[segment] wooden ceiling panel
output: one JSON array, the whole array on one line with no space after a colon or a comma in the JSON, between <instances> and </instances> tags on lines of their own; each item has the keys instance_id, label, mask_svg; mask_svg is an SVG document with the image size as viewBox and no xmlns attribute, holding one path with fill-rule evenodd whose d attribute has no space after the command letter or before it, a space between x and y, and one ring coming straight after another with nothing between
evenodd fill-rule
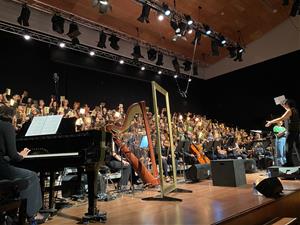
<instances>
[{"instance_id":1,"label":"wooden ceiling panel","mask_svg":"<svg viewBox=\"0 0 300 225\"><path fill-rule=\"evenodd\" d=\"M185 14L191 15L192 18L198 22L208 24L216 31L224 35L234 41L237 41L238 35L237 31L241 31L243 41L248 44L263 36L267 32L288 18L289 13L291 6L287 7L282 6L282 0L186 0L176 0L176 11ZM157 21L157 13L152 10L149 17L150 23L140 23L137 19L141 13L142 9L142 5L133 0L109 0L113 10L104 15L99 13L98 7L92 7L92 1L88 0L30 0L38 4L46 4L51 6L81 17L117 31L121 32L141 40L144 42L169 50L183 56L191 58L193 50L193 45L191 44L194 34L187 36L187 41L182 40L172 41L174 32L170 25L170 20L165 18L163 22ZM197 48L196 59L208 64L212 64L228 55L227 51L223 49L219 57L212 57L210 51L210 39L202 37L201 43ZM168 4L170 8L174 9L174 0L166 0L157 2L164 2Z\"/></svg>"}]
</instances>

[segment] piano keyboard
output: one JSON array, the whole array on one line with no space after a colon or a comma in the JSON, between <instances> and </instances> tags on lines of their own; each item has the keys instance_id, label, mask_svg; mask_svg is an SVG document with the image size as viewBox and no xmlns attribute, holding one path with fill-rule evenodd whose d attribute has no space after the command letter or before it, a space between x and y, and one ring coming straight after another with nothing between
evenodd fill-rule
<instances>
[{"instance_id":1,"label":"piano keyboard","mask_svg":"<svg viewBox=\"0 0 300 225\"><path fill-rule=\"evenodd\" d=\"M57 157L73 156L77 156L80 154L77 152L73 152L71 153L62 153L48 154L44 154L28 155L23 158L42 158Z\"/></svg>"}]
</instances>

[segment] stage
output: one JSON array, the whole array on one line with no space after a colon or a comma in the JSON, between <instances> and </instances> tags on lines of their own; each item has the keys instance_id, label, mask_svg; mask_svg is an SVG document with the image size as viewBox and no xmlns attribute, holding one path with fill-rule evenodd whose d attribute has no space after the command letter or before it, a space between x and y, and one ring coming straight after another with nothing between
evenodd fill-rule
<instances>
[{"instance_id":1,"label":"stage","mask_svg":"<svg viewBox=\"0 0 300 225\"><path fill-rule=\"evenodd\" d=\"M300 216L300 180L282 180L284 191L283 196L276 200L264 197L253 192L252 184L256 179L263 180L265 177L265 172L251 174L247 174L247 185L240 187L225 187L213 186L211 180L206 180L196 183L188 184L186 183L178 184L178 187L194 191L191 193L173 193L168 196L170 196L182 199L182 202L148 201L143 201L142 198L151 196L155 196L159 194L158 190L152 189L141 191L137 191L133 194L122 194L117 199L106 202L98 201L98 210L107 212L107 219L106 224L110 224L114 225L121 224L127 225L132 224L173 224L231 224L248 225L263 224L277 217L296 217ZM87 205L85 201L69 208L65 208L59 211L57 215L45 223L49 225L66 225L77 224L82 216L87 211Z\"/></svg>"}]
</instances>

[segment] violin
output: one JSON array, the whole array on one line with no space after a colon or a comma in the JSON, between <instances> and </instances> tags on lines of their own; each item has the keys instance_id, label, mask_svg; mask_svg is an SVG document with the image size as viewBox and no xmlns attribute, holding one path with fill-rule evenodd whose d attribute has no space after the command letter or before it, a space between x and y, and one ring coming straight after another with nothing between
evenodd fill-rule
<instances>
[{"instance_id":1,"label":"violin","mask_svg":"<svg viewBox=\"0 0 300 225\"><path fill-rule=\"evenodd\" d=\"M197 158L198 162L201 164L210 164L210 160L205 154L203 150L203 146L199 144L200 145L198 145L191 143L190 148L193 153Z\"/></svg>"}]
</instances>

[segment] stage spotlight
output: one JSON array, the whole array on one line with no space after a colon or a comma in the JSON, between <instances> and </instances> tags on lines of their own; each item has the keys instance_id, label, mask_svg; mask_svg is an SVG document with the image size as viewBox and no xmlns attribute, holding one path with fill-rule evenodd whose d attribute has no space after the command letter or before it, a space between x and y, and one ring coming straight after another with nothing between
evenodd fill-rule
<instances>
[{"instance_id":1,"label":"stage spotlight","mask_svg":"<svg viewBox=\"0 0 300 225\"><path fill-rule=\"evenodd\" d=\"M28 41L29 40L31 39L31 36L27 34L25 34L24 33L23 38Z\"/></svg>"},{"instance_id":2,"label":"stage spotlight","mask_svg":"<svg viewBox=\"0 0 300 225\"><path fill-rule=\"evenodd\" d=\"M182 20L179 24L179 28L180 30L179 31L182 36L185 36L187 29L188 25L184 22Z\"/></svg>"},{"instance_id":3,"label":"stage spotlight","mask_svg":"<svg viewBox=\"0 0 300 225\"><path fill-rule=\"evenodd\" d=\"M172 63L176 73L179 74L180 74L180 68L177 57L174 57L173 61L172 59Z\"/></svg>"},{"instance_id":4,"label":"stage spotlight","mask_svg":"<svg viewBox=\"0 0 300 225\"><path fill-rule=\"evenodd\" d=\"M108 5L108 1L106 0L100 0L99 3L103 5Z\"/></svg>"},{"instance_id":5,"label":"stage spotlight","mask_svg":"<svg viewBox=\"0 0 300 225\"><path fill-rule=\"evenodd\" d=\"M153 48L150 48L147 52L148 58L151 62L152 61L156 60L157 55L157 51Z\"/></svg>"},{"instance_id":6,"label":"stage spotlight","mask_svg":"<svg viewBox=\"0 0 300 225\"><path fill-rule=\"evenodd\" d=\"M211 46L212 56L219 56L218 43L218 41L214 39L211 39Z\"/></svg>"},{"instance_id":7,"label":"stage spotlight","mask_svg":"<svg viewBox=\"0 0 300 225\"><path fill-rule=\"evenodd\" d=\"M202 26L204 26L205 32L206 35L210 35L212 32L209 26L205 24Z\"/></svg>"},{"instance_id":8,"label":"stage spotlight","mask_svg":"<svg viewBox=\"0 0 300 225\"><path fill-rule=\"evenodd\" d=\"M176 73L174 76L175 79L179 77L178 76Z\"/></svg>"},{"instance_id":9,"label":"stage spotlight","mask_svg":"<svg viewBox=\"0 0 300 225\"><path fill-rule=\"evenodd\" d=\"M107 36L102 30L100 33L99 31L99 41L97 45L97 47L102 48L106 48L106 44Z\"/></svg>"},{"instance_id":10,"label":"stage spotlight","mask_svg":"<svg viewBox=\"0 0 300 225\"><path fill-rule=\"evenodd\" d=\"M59 45L60 48L65 48L65 46L66 46L64 42L60 42Z\"/></svg>"},{"instance_id":11,"label":"stage spotlight","mask_svg":"<svg viewBox=\"0 0 300 225\"><path fill-rule=\"evenodd\" d=\"M94 56L95 54L96 53L92 50L89 52L90 56Z\"/></svg>"},{"instance_id":12,"label":"stage spotlight","mask_svg":"<svg viewBox=\"0 0 300 225\"><path fill-rule=\"evenodd\" d=\"M201 36L201 31L197 29L195 33L194 40L193 38L192 44L194 45L197 39L197 44L200 44Z\"/></svg>"},{"instance_id":13,"label":"stage spotlight","mask_svg":"<svg viewBox=\"0 0 300 225\"><path fill-rule=\"evenodd\" d=\"M187 20L187 24L190 25L194 24L193 23L193 21L190 15L185 15L185 19Z\"/></svg>"},{"instance_id":14,"label":"stage spotlight","mask_svg":"<svg viewBox=\"0 0 300 225\"><path fill-rule=\"evenodd\" d=\"M99 13L104 14L106 14L110 9L110 11L112 10L112 6L110 5L108 1L99 1Z\"/></svg>"},{"instance_id":15,"label":"stage spotlight","mask_svg":"<svg viewBox=\"0 0 300 225\"><path fill-rule=\"evenodd\" d=\"M143 5L142 12L140 16L137 20L143 23L146 21L148 24L149 22L149 16L151 7L145 3Z\"/></svg>"},{"instance_id":16,"label":"stage spotlight","mask_svg":"<svg viewBox=\"0 0 300 225\"><path fill-rule=\"evenodd\" d=\"M227 42L224 36L222 35L219 36L219 37L221 45L223 45L223 47L226 43Z\"/></svg>"},{"instance_id":17,"label":"stage spotlight","mask_svg":"<svg viewBox=\"0 0 300 225\"><path fill-rule=\"evenodd\" d=\"M227 47L228 52L229 50L229 54L230 58L232 58L236 57L236 54L237 48L233 46L229 46L230 47Z\"/></svg>"},{"instance_id":18,"label":"stage spotlight","mask_svg":"<svg viewBox=\"0 0 300 225\"><path fill-rule=\"evenodd\" d=\"M138 60L140 58L144 58L141 54L141 50L139 45L137 44L136 44L133 49L133 53L131 54L135 60Z\"/></svg>"},{"instance_id":19,"label":"stage spotlight","mask_svg":"<svg viewBox=\"0 0 300 225\"><path fill-rule=\"evenodd\" d=\"M115 50L119 50L120 48L118 44L118 43L120 39L120 37L119 39L116 35L112 34L109 39L111 48L113 48Z\"/></svg>"},{"instance_id":20,"label":"stage spotlight","mask_svg":"<svg viewBox=\"0 0 300 225\"><path fill-rule=\"evenodd\" d=\"M188 32L186 33L191 34L193 33L193 30L190 26L188 29Z\"/></svg>"},{"instance_id":21,"label":"stage spotlight","mask_svg":"<svg viewBox=\"0 0 300 225\"><path fill-rule=\"evenodd\" d=\"M158 19L159 21L163 21L164 19L164 15L160 13L159 12Z\"/></svg>"},{"instance_id":22,"label":"stage spotlight","mask_svg":"<svg viewBox=\"0 0 300 225\"><path fill-rule=\"evenodd\" d=\"M191 69L191 65L193 64L189 61L187 60L183 63L184 67L184 71L190 71Z\"/></svg>"},{"instance_id":23,"label":"stage spotlight","mask_svg":"<svg viewBox=\"0 0 300 225\"><path fill-rule=\"evenodd\" d=\"M172 20L170 22L171 27L172 27L176 34L180 34L181 31L178 25L178 23Z\"/></svg>"},{"instance_id":24,"label":"stage spotlight","mask_svg":"<svg viewBox=\"0 0 300 225\"><path fill-rule=\"evenodd\" d=\"M167 4L163 3L162 7L163 9L164 14L167 16L168 16L172 13L171 12Z\"/></svg>"},{"instance_id":25,"label":"stage spotlight","mask_svg":"<svg viewBox=\"0 0 300 225\"><path fill-rule=\"evenodd\" d=\"M158 52L156 65L161 66L164 64L163 61L163 54L160 52Z\"/></svg>"},{"instance_id":26,"label":"stage spotlight","mask_svg":"<svg viewBox=\"0 0 300 225\"><path fill-rule=\"evenodd\" d=\"M69 32L66 34L72 39L77 38L81 33L80 34L79 28L77 24L78 23L72 22L71 22L69 26Z\"/></svg>"},{"instance_id":27,"label":"stage spotlight","mask_svg":"<svg viewBox=\"0 0 300 225\"><path fill-rule=\"evenodd\" d=\"M51 20L52 24L52 30L60 34L63 34L64 32L64 25L65 19L59 15L60 14L55 13L52 18Z\"/></svg>"},{"instance_id":28,"label":"stage spotlight","mask_svg":"<svg viewBox=\"0 0 300 225\"><path fill-rule=\"evenodd\" d=\"M193 80L190 78L189 77L188 82L191 82Z\"/></svg>"},{"instance_id":29,"label":"stage spotlight","mask_svg":"<svg viewBox=\"0 0 300 225\"><path fill-rule=\"evenodd\" d=\"M79 39L77 37L73 37L75 38L72 38L71 43L72 41L72 45L79 45L80 43Z\"/></svg>"},{"instance_id":30,"label":"stage spotlight","mask_svg":"<svg viewBox=\"0 0 300 225\"><path fill-rule=\"evenodd\" d=\"M28 4L23 4L22 7L20 15L17 19L17 22L21 25L25 26L29 26L29 20L31 11L30 10L27 5Z\"/></svg>"},{"instance_id":31,"label":"stage spotlight","mask_svg":"<svg viewBox=\"0 0 300 225\"><path fill-rule=\"evenodd\" d=\"M119 62L120 64L124 64L124 60L122 58Z\"/></svg>"},{"instance_id":32,"label":"stage spotlight","mask_svg":"<svg viewBox=\"0 0 300 225\"><path fill-rule=\"evenodd\" d=\"M141 69L143 72L145 70L145 66L142 66Z\"/></svg>"},{"instance_id":33,"label":"stage spotlight","mask_svg":"<svg viewBox=\"0 0 300 225\"><path fill-rule=\"evenodd\" d=\"M163 73L162 72L160 69L158 72L159 75Z\"/></svg>"},{"instance_id":34,"label":"stage spotlight","mask_svg":"<svg viewBox=\"0 0 300 225\"><path fill-rule=\"evenodd\" d=\"M239 61L239 62L243 61L242 56L242 55L244 51L244 49L240 46L238 45L236 49L236 59L235 57L234 61Z\"/></svg>"},{"instance_id":35,"label":"stage spotlight","mask_svg":"<svg viewBox=\"0 0 300 225\"><path fill-rule=\"evenodd\" d=\"M298 15L300 15L300 0L294 0L293 4L291 9L290 16L294 17Z\"/></svg>"}]
</instances>

